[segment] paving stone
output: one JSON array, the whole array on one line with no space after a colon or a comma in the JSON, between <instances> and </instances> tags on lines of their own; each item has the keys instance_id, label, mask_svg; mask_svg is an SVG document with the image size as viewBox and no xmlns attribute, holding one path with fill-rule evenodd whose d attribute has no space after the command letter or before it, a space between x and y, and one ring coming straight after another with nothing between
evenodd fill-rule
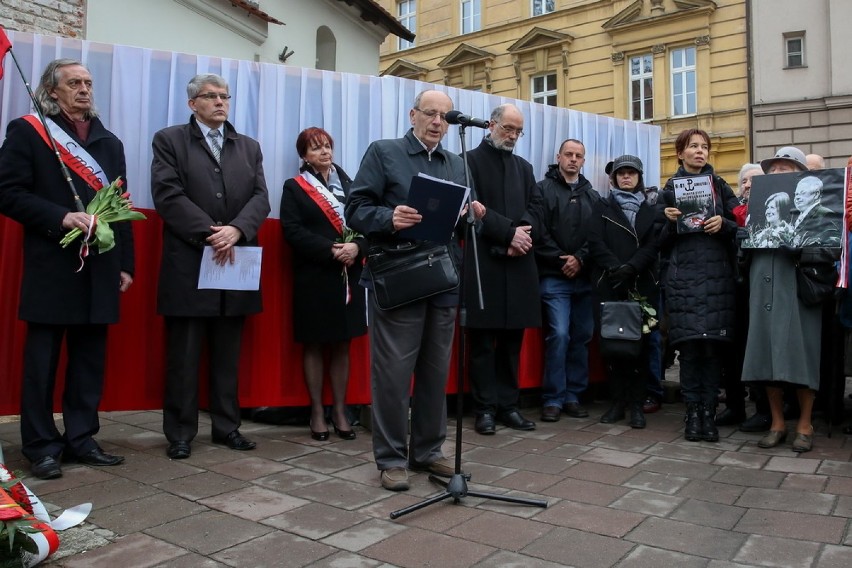
<instances>
[{"instance_id":1,"label":"paving stone","mask_svg":"<svg viewBox=\"0 0 852 568\"><path fill-rule=\"evenodd\" d=\"M49 498L54 493L60 493L90 485L116 479L116 467L109 467L97 468L78 465L62 467L63 474L61 478L50 480L43 480L30 476L27 471L21 478L28 488L42 499ZM11 470L15 470L14 465Z\"/></svg>"},{"instance_id":2,"label":"paving stone","mask_svg":"<svg viewBox=\"0 0 852 568\"><path fill-rule=\"evenodd\" d=\"M789 473L785 478L781 485L780 489L799 491L806 491L819 493L824 491L829 479L827 476L817 475Z\"/></svg>"},{"instance_id":3,"label":"paving stone","mask_svg":"<svg viewBox=\"0 0 852 568\"><path fill-rule=\"evenodd\" d=\"M589 450L589 446L584 446L573 444L561 444L546 454L547 456L569 460L577 457Z\"/></svg>"},{"instance_id":4,"label":"paving stone","mask_svg":"<svg viewBox=\"0 0 852 568\"><path fill-rule=\"evenodd\" d=\"M725 504L733 504L739 497L745 489L744 487L728 484L702 480L693 480L684 487L678 494L678 496Z\"/></svg>"},{"instance_id":5,"label":"paving stone","mask_svg":"<svg viewBox=\"0 0 852 568\"><path fill-rule=\"evenodd\" d=\"M717 459L712 462L716 466L731 466L754 469L761 469L772 457L760 454L754 454L735 451L726 451L721 453Z\"/></svg>"},{"instance_id":6,"label":"paving stone","mask_svg":"<svg viewBox=\"0 0 852 568\"><path fill-rule=\"evenodd\" d=\"M649 517L623 538L627 540L650 546L703 557L725 560L732 559L746 539L746 535L740 535L711 527L673 520L654 517Z\"/></svg>"},{"instance_id":7,"label":"paving stone","mask_svg":"<svg viewBox=\"0 0 852 568\"><path fill-rule=\"evenodd\" d=\"M514 489L534 493L541 493L548 488L554 485L563 479L561 476L527 471L518 471L493 482L492 485L509 489Z\"/></svg>"},{"instance_id":8,"label":"paving stone","mask_svg":"<svg viewBox=\"0 0 852 568\"><path fill-rule=\"evenodd\" d=\"M565 471L565 476L568 477L607 484L620 485L635 474L635 472L627 468L605 464L581 461Z\"/></svg>"},{"instance_id":9,"label":"paving stone","mask_svg":"<svg viewBox=\"0 0 852 568\"><path fill-rule=\"evenodd\" d=\"M826 545L814 565L814 568L847 568L852 565L852 547L846 546Z\"/></svg>"},{"instance_id":10,"label":"paving stone","mask_svg":"<svg viewBox=\"0 0 852 568\"><path fill-rule=\"evenodd\" d=\"M626 468L630 468L635 466L646 458L645 455L602 448L595 448L587 452L581 456L582 460L617 466Z\"/></svg>"},{"instance_id":11,"label":"paving stone","mask_svg":"<svg viewBox=\"0 0 852 568\"><path fill-rule=\"evenodd\" d=\"M158 493L156 488L139 482L120 477L111 476L109 479L49 494L50 502L65 509L83 503L92 503L92 509L97 510L109 507L116 504L139 499Z\"/></svg>"},{"instance_id":12,"label":"paving stone","mask_svg":"<svg viewBox=\"0 0 852 568\"><path fill-rule=\"evenodd\" d=\"M844 535L847 520L842 518L790 512L753 509L746 512L733 530L745 533L796 539L804 541L809 541L839 544Z\"/></svg>"},{"instance_id":13,"label":"paving stone","mask_svg":"<svg viewBox=\"0 0 852 568\"><path fill-rule=\"evenodd\" d=\"M299 488L308 486L322 482L328 481L332 477L315 472L298 468L292 468L284 471L257 479L253 483L280 492L288 492Z\"/></svg>"},{"instance_id":14,"label":"paving stone","mask_svg":"<svg viewBox=\"0 0 852 568\"><path fill-rule=\"evenodd\" d=\"M811 474L815 472L820 464L820 460L797 457L782 457L776 456L770 458L764 469L771 471L779 471L789 473Z\"/></svg>"},{"instance_id":15,"label":"paving stone","mask_svg":"<svg viewBox=\"0 0 852 568\"><path fill-rule=\"evenodd\" d=\"M608 449L640 453L652 445L652 443L641 439L627 437L623 435L615 436L605 435L589 444L593 447L607 448Z\"/></svg>"},{"instance_id":16,"label":"paving stone","mask_svg":"<svg viewBox=\"0 0 852 568\"><path fill-rule=\"evenodd\" d=\"M156 565L156 568L229 568L227 565L212 559L200 555L195 553L187 553L179 557Z\"/></svg>"},{"instance_id":17,"label":"paving stone","mask_svg":"<svg viewBox=\"0 0 852 568\"><path fill-rule=\"evenodd\" d=\"M541 491L545 495L562 498L574 501L598 505L608 505L628 492L628 490L618 486L610 485L569 478Z\"/></svg>"},{"instance_id":18,"label":"paving stone","mask_svg":"<svg viewBox=\"0 0 852 568\"><path fill-rule=\"evenodd\" d=\"M274 531L274 528L246 520L218 511L207 511L180 519L146 530L147 534L189 550L206 556L251 540Z\"/></svg>"},{"instance_id":19,"label":"paving stone","mask_svg":"<svg viewBox=\"0 0 852 568\"><path fill-rule=\"evenodd\" d=\"M318 452L321 448L313 447L308 444L293 443L292 441L269 438L265 438L256 437L257 447L249 453L250 457L258 457L283 462L287 460ZM236 453L232 450L227 449L221 446L215 446L223 452L229 454L230 458L228 461L246 456L246 453Z\"/></svg>"},{"instance_id":20,"label":"paving stone","mask_svg":"<svg viewBox=\"0 0 852 568\"><path fill-rule=\"evenodd\" d=\"M831 494L852 496L852 478L839 476L829 476L827 486L826 484L825 492Z\"/></svg>"},{"instance_id":21,"label":"paving stone","mask_svg":"<svg viewBox=\"0 0 852 568\"><path fill-rule=\"evenodd\" d=\"M171 521L206 512L207 508L177 496L166 493L156 493L156 494L134 500L126 504L120 503L113 506L92 510L89 520L99 526L110 530L120 535L127 535L162 525Z\"/></svg>"},{"instance_id":22,"label":"paving stone","mask_svg":"<svg viewBox=\"0 0 852 568\"><path fill-rule=\"evenodd\" d=\"M167 442L164 437L162 431L155 431L139 428L137 432L120 440L122 446L133 450L164 454L167 446Z\"/></svg>"},{"instance_id":23,"label":"paving stone","mask_svg":"<svg viewBox=\"0 0 852 568\"><path fill-rule=\"evenodd\" d=\"M223 493L230 492L247 486L247 482L239 480L212 472L206 471L201 473L162 482L154 485L158 488L180 496L190 500L195 501Z\"/></svg>"},{"instance_id":24,"label":"paving stone","mask_svg":"<svg viewBox=\"0 0 852 568\"><path fill-rule=\"evenodd\" d=\"M128 560L133 558L133 566L141 568L152 567L164 562L176 559L185 554L185 550L163 541L141 533L137 533L117 540L109 545L69 558L62 559L63 568L114 568L118 566L128 566Z\"/></svg>"},{"instance_id":25,"label":"paving stone","mask_svg":"<svg viewBox=\"0 0 852 568\"><path fill-rule=\"evenodd\" d=\"M643 515L666 516L683 503L684 499L662 494L658 492L633 490L629 492L622 497L613 502L610 507L639 513Z\"/></svg>"},{"instance_id":26,"label":"paving stone","mask_svg":"<svg viewBox=\"0 0 852 568\"><path fill-rule=\"evenodd\" d=\"M474 501L470 495L465 499L471 506L495 512L525 518L531 518L543 510L548 506L554 505L554 500L544 498L539 495L516 491L510 491L503 493L494 492L492 487L481 487L473 486L471 490L484 492L490 495L503 495L507 497L529 500L529 502L508 502L495 499L482 497L479 502ZM543 503L544 507L532 503Z\"/></svg>"},{"instance_id":27,"label":"paving stone","mask_svg":"<svg viewBox=\"0 0 852 568\"><path fill-rule=\"evenodd\" d=\"M565 564L559 563L551 562L529 556L507 551L497 551L473 566L476 568L493 568L497 566L501 568L564 568Z\"/></svg>"},{"instance_id":28,"label":"paving stone","mask_svg":"<svg viewBox=\"0 0 852 568\"><path fill-rule=\"evenodd\" d=\"M621 568L655 568L666 567L689 568L704 568L707 563L707 559L703 558L666 550L639 545L617 565Z\"/></svg>"},{"instance_id":29,"label":"paving stone","mask_svg":"<svg viewBox=\"0 0 852 568\"><path fill-rule=\"evenodd\" d=\"M365 464L364 460L354 457L330 451L322 451L299 457L293 458L286 460L287 465L328 474L347 468Z\"/></svg>"},{"instance_id":30,"label":"paving stone","mask_svg":"<svg viewBox=\"0 0 852 568\"><path fill-rule=\"evenodd\" d=\"M550 440L544 440L532 438L520 438L501 448L508 451L513 451L540 456L545 455L564 444Z\"/></svg>"},{"instance_id":31,"label":"paving stone","mask_svg":"<svg viewBox=\"0 0 852 568\"><path fill-rule=\"evenodd\" d=\"M545 474L559 474L564 471L574 463L573 460L542 455L524 454L517 458L506 463L504 466L514 468Z\"/></svg>"},{"instance_id":32,"label":"paving stone","mask_svg":"<svg viewBox=\"0 0 852 568\"><path fill-rule=\"evenodd\" d=\"M785 478L785 474L778 472L768 472L764 470L754 470L737 467L725 466L711 477L713 481L748 487L773 488L779 487Z\"/></svg>"},{"instance_id":33,"label":"paving stone","mask_svg":"<svg viewBox=\"0 0 852 568\"><path fill-rule=\"evenodd\" d=\"M577 446L588 446L595 440L599 439L603 434L598 432L594 432L589 430L563 430L551 438L551 441L558 442L562 444L569 444Z\"/></svg>"},{"instance_id":34,"label":"paving stone","mask_svg":"<svg viewBox=\"0 0 852 568\"><path fill-rule=\"evenodd\" d=\"M393 535L361 551L366 556L398 566L409 568L431 566L443 568L460 567L467 567L483 559L494 551L493 547L458 539L416 528L409 528L404 531Z\"/></svg>"},{"instance_id":35,"label":"paving stone","mask_svg":"<svg viewBox=\"0 0 852 568\"><path fill-rule=\"evenodd\" d=\"M758 535L754 535L749 537L734 559L739 562L764 566L784 568L810 568L819 550L819 544Z\"/></svg>"},{"instance_id":36,"label":"paving stone","mask_svg":"<svg viewBox=\"0 0 852 568\"><path fill-rule=\"evenodd\" d=\"M492 465L503 466L522 455L520 452L516 452L493 448L488 448L478 447L469 451L463 452L463 462L474 462Z\"/></svg>"},{"instance_id":37,"label":"paving stone","mask_svg":"<svg viewBox=\"0 0 852 568\"><path fill-rule=\"evenodd\" d=\"M668 517L672 519L701 524L721 529L729 530L733 528L743 515L746 509L739 507L695 499L688 499L672 514Z\"/></svg>"},{"instance_id":38,"label":"paving stone","mask_svg":"<svg viewBox=\"0 0 852 568\"><path fill-rule=\"evenodd\" d=\"M609 568L616 565L634 546L628 542L619 539L562 527L558 527L521 550L522 553L566 566L571 566L579 568Z\"/></svg>"},{"instance_id":39,"label":"paving stone","mask_svg":"<svg viewBox=\"0 0 852 568\"><path fill-rule=\"evenodd\" d=\"M250 567L282 566L293 567L306 566L321 562L325 558L335 553L336 549L327 545L283 532L277 531L215 553L212 557L231 566Z\"/></svg>"},{"instance_id":40,"label":"paving stone","mask_svg":"<svg viewBox=\"0 0 852 568\"><path fill-rule=\"evenodd\" d=\"M553 529L551 525L539 522L491 512L485 512L444 532L448 535L506 550L517 552L535 540Z\"/></svg>"},{"instance_id":41,"label":"paving stone","mask_svg":"<svg viewBox=\"0 0 852 568\"><path fill-rule=\"evenodd\" d=\"M720 469L718 466L698 462L653 456L651 456L635 467L639 470L651 471L663 474L671 474L679 476L687 477L691 479L708 479Z\"/></svg>"},{"instance_id":42,"label":"paving stone","mask_svg":"<svg viewBox=\"0 0 852 568\"><path fill-rule=\"evenodd\" d=\"M689 482L688 478L679 476L645 471L641 471L622 485L635 489L650 491L672 495L676 493Z\"/></svg>"},{"instance_id":43,"label":"paving stone","mask_svg":"<svg viewBox=\"0 0 852 568\"><path fill-rule=\"evenodd\" d=\"M353 526L325 538L322 542L333 547L353 552L358 552L375 544L383 541L399 533L409 530L414 530L388 520L370 519L362 523Z\"/></svg>"},{"instance_id":44,"label":"paving stone","mask_svg":"<svg viewBox=\"0 0 852 568\"><path fill-rule=\"evenodd\" d=\"M272 517L305 505L307 501L290 495L277 492L256 486L250 486L199 500L199 504L233 515L253 521L258 521Z\"/></svg>"},{"instance_id":45,"label":"paving stone","mask_svg":"<svg viewBox=\"0 0 852 568\"><path fill-rule=\"evenodd\" d=\"M754 488L747 488L735 504L747 508L770 509L778 511L785 511L828 515L834 507L836 498L833 496L808 492Z\"/></svg>"},{"instance_id":46,"label":"paving stone","mask_svg":"<svg viewBox=\"0 0 852 568\"><path fill-rule=\"evenodd\" d=\"M333 555L322 559L322 565L326 568L377 568L383 566L383 563L360 555L348 552L338 552Z\"/></svg>"},{"instance_id":47,"label":"paving stone","mask_svg":"<svg viewBox=\"0 0 852 568\"><path fill-rule=\"evenodd\" d=\"M644 429L635 429L631 428L623 432L619 437L634 439L644 441L649 445L662 442L669 443L681 439L682 434L678 432L658 429L655 423L656 418L645 415L649 421L649 425Z\"/></svg>"},{"instance_id":48,"label":"paving stone","mask_svg":"<svg viewBox=\"0 0 852 568\"><path fill-rule=\"evenodd\" d=\"M467 473L471 475L471 481L484 484L492 484L505 477L518 471L514 468L475 463L469 463L463 466L463 470Z\"/></svg>"},{"instance_id":49,"label":"paving stone","mask_svg":"<svg viewBox=\"0 0 852 568\"><path fill-rule=\"evenodd\" d=\"M229 477L246 481L253 480L289 469L289 466L273 460L253 456L210 466L210 470Z\"/></svg>"},{"instance_id":50,"label":"paving stone","mask_svg":"<svg viewBox=\"0 0 852 568\"><path fill-rule=\"evenodd\" d=\"M386 498L387 491L380 487L377 479L376 486L367 486L338 479L330 479L326 482L294 489L288 493L295 497L323 503L348 510L352 510ZM422 476L424 483L428 483L426 476ZM436 492L432 488L430 492Z\"/></svg>"},{"instance_id":51,"label":"paving stone","mask_svg":"<svg viewBox=\"0 0 852 568\"><path fill-rule=\"evenodd\" d=\"M852 477L852 462L840 462L827 460L822 462L816 473L824 475L850 477Z\"/></svg>"},{"instance_id":52,"label":"paving stone","mask_svg":"<svg viewBox=\"0 0 852 568\"><path fill-rule=\"evenodd\" d=\"M852 518L852 498L846 496L842 496L837 499L837 502L835 508L832 514L836 516L839 516L848 518Z\"/></svg>"},{"instance_id":53,"label":"paving stone","mask_svg":"<svg viewBox=\"0 0 852 568\"><path fill-rule=\"evenodd\" d=\"M613 537L622 537L643 521L646 515L586 504L574 503L570 501L562 501L537 514L534 520L561 526Z\"/></svg>"},{"instance_id":54,"label":"paving stone","mask_svg":"<svg viewBox=\"0 0 852 568\"><path fill-rule=\"evenodd\" d=\"M268 518L264 519L263 523L288 532L313 540L318 540L352 526L363 520L363 513L356 513L318 503L308 503L302 506Z\"/></svg>"},{"instance_id":55,"label":"paving stone","mask_svg":"<svg viewBox=\"0 0 852 568\"><path fill-rule=\"evenodd\" d=\"M718 448L718 444L711 447L703 447L697 444L692 444L686 445L682 444L662 443L657 443L649 448L645 453L671 459L690 461L711 464L723 453Z\"/></svg>"},{"instance_id":56,"label":"paving stone","mask_svg":"<svg viewBox=\"0 0 852 568\"><path fill-rule=\"evenodd\" d=\"M202 473L202 469L194 466L186 460L170 460L165 457L146 455L144 459L137 459L129 455L123 464L110 468L112 472L123 477L150 484L154 484L195 474Z\"/></svg>"}]
</instances>

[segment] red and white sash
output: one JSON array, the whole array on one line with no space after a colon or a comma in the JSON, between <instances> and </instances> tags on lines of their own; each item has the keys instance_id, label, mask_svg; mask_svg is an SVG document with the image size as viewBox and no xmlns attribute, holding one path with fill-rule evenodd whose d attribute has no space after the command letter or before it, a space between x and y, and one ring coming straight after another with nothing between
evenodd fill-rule
<instances>
[{"instance_id":1,"label":"red and white sash","mask_svg":"<svg viewBox=\"0 0 852 568\"><path fill-rule=\"evenodd\" d=\"M345 224L343 213L343 204L335 197L331 191L327 188L314 176L306 171L293 178L308 196L320 209L339 234L343 235ZM344 282L345 296L345 304L349 304L351 300L351 289L349 284L348 273L345 264L341 271Z\"/></svg>"},{"instance_id":2,"label":"red and white sash","mask_svg":"<svg viewBox=\"0 0 852 568\"><path fill-rule=\"evenodd\" d=\"M68 168L84 180L92 188L97 191L110 183L105 173L96 160L50 117L45 118L52 137L55 141L62 160ZM23 117L39 134L52 151L50 140L44 126L36 115L31 114Z\"/></svg>"}]
</instances>

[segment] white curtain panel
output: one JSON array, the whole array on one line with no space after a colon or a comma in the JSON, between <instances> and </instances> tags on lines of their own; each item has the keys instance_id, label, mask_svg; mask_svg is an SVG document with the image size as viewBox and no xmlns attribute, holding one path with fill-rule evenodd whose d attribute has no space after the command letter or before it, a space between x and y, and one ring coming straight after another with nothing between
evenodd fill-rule
<instances>
[{"instance_id":1,"label":"white curtain panel","mask_svg":"<svg viewBox=\"0 0 852 568\"><path fill-rule=\"evenodd\" d=\"M660 128L655 126L394 77L367 76L107 44L8 31L13 49L28 81L35 86L47 62L59 57L78 59L92 71L96 105L106 126L124 142L128 169L128 185L137 208L153 208L150 192L151 139L158 129L189 121L185 86L191 77L199 73L216 73L228 80L232 96L230 119L239 132L256 138L262 146L273 217L277 217L283 182L297 172L299 162L295 147L296 136L306 127L321 126L335 139L335 160L354 178L367 145L376 139L400 137L409 127L408 114L417 92L433 87L447 92L461 112L486 120L495 106L508 101L518 105L525 116L525 133L515 152L530 161L539 180L554 160L559 144L568 137L584 141L587 151L584 175L604 194L609 184L603 168L608 161L624 153L637 154L644 162L646 186L660 184ZM0 133L5 136L7 122L32 111L31 103L10 55L5 56L5 77L1 80ZM459 127L451 125L443 144L452 152L460 152ZM468 127L465 141L469 150L477 145L486 131Z\"/></svg>"}]
</instances>

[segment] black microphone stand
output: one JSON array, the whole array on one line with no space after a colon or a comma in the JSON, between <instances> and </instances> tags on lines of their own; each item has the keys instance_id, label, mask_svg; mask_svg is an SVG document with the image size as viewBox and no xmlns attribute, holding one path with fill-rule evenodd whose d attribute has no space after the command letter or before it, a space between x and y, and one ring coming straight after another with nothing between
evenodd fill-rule
<instances>
[{"instance_id":1,"label":"black microphone stand","mask_svg":"<svg viewBox=\"0 0 852 568\"><path fill-rule=\"evenodd\" d=\"M548 502L543 500L509 496L478 491L468 489L467 483L472 476L463 472L461 467L463 407L464 383L466 356L465 346L466 312L464 288L466 284L464 266L468 259L466 253L462 258L459 301L459 328L457 336L457 374L456 407L455 466L454 473L448 480L433 474L429 474L429 480L445 487L444 491L413 505L391 512L390 518L395 519L433 504L451 498L456 505L465 497L470 496L512 503L547 508ZM460 124L459 132L466 183L471 190L467 199L467 213L464 225L464 244L471 243L471 247L480 310L484 308L477 243L474 233L475 219L472 202L472 188L467 160L467 151L465 139L465 131L466 125Z\"/></svg>"}]
</instances>

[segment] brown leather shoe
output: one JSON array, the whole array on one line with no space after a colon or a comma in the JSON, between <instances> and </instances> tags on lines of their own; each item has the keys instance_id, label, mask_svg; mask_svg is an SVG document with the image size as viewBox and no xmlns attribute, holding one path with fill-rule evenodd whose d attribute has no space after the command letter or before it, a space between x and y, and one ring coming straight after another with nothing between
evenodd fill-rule
<instances>
[{"instance_id":1,"label":"brown leather shoe","mask_svg":"<svg viewBox=\"0 0 852 568\"><path fill-rule=\"evenodd\" d=\"M404 468L396 467L381 471L381 484L383 488L392 491L404 491L409 489L408 471Z\"/></svg>"},{"instance_id":2,"label":"brown leather shoe","mask_svg":"<svg viewBox=\"0 0 852 568\"><path fill-rule=\"evenodd\" d=\"M558 406L548 405L542 407L541 415L540 419L544 422L555 422L559 421L561 415L562 409Z\"/></svg>"},{"instance_id":3,"label":"brown leather shoe","mask_svg":"<svg viewBox=\"0 0 852 568\"><path fill-rule=\"evenodd\" d=\"M787 430L779 431L774 431L770 430L765 436L757 442L758 447L766 449L775 447L784 442L787 437Z\"/></svg>"},{"instance_id":4,"label":"brown leather shoe","mask_svg":"<svg viewBox=\"0 0 852 568\"><path fill-rule=\"evenodd\" d=\"M807 452L811 450L813 445L813 435L809 435L803 434L797 432L793 440L792 445L792 451L799 453Z\"/></svg>"}]
</instances>

